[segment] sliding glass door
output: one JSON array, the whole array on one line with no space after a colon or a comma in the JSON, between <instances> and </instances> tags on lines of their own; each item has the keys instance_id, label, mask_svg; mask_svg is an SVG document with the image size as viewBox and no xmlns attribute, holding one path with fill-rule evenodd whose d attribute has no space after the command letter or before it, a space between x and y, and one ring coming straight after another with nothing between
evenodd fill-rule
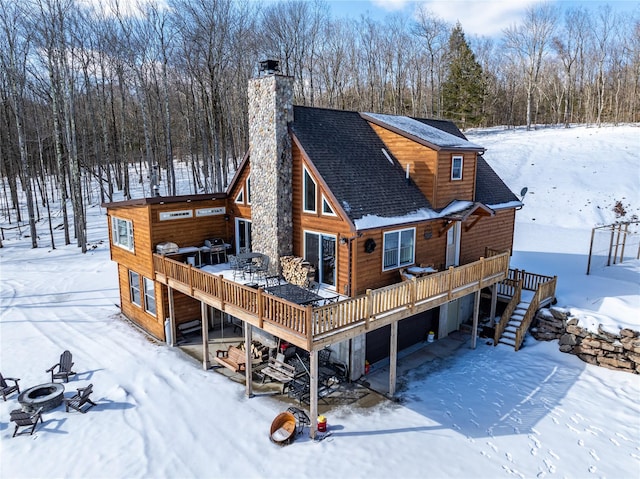
<instances>
[{"instance_id":1,"label":"sliding glass door","mask_svg":"<svg viewBox=\"0 0 640 479\"><path fill-rule=\"evenodd\" d=\"M312 264L316 269L316 279L319 283L330 286L335 286L336 282L335 260L336 250L336 236L310 232L305 232L305 260Z\"/></svg>"}]
</instances>

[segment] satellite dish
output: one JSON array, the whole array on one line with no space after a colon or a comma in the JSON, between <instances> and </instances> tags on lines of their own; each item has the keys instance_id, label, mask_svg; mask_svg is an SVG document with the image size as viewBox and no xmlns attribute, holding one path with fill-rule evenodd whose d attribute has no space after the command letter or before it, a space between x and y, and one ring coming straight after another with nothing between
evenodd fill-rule
<instances>
[{"instance_id":1,"label":"satellite dish","mask_svg":"<svg viewBox=\"0 0 640 479\"><path fill-rule=\"evenodd\" d=\"M520 193L521 197L521 200L523 200L528 191L528 189L527 187L523 187Z\"/></svg>"}]
</instances>

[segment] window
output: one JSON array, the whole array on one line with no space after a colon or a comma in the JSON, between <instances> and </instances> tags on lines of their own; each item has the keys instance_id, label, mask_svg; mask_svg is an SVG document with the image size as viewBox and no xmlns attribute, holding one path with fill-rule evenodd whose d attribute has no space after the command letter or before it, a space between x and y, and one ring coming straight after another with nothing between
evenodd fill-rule
<instances>
[{"instance_id":1,"label":"window","mask_svg":"<svg viewBox=\"0 0 640 479\"><path fill-rule=\"evenodd\" d=\"M463 160L463 156L455 156L452 157L451 180L462 180Z\"/></svg>"},{"instance_id":2,"label":"window","mask_svg":"<svg viewBox=\"0 0 640 479\"><path fill-rule=\"evenodd\" d=\"M156 306L155 297L154 282L146 277L143 279L144 291L144 295L145 311L155 316L156 314Z\"/></svg>"},{"instance_id":3,"label":"window","mask_svg":"<svg viewBox=\"0 0 640 479\"><path fill-rule=\"evenodd\" d=\"M312 213L316 213L316 184L309 173L306 168L304 168L303 175L303 211Z\"/></svg>"},{"instance_id":4,"label":"window","mask_svg":"<svg viewBox=\"0 0 640 479\"><path fill-rule=\"evenodd\" d=\"M383 270L387 270L414 263L415 227L408 229L384 233L384 239Z\"/></svg>"},{"instance_id":5,"label":"window","mask_svg":"<svg viewBox=\"0 0 640 479\"><path fill-rule=\"evenodd\" d=\"M326 199L323 194L322 199L322 213L323 215L336 216L336 215L332 208Z\"/></svg>"},{"instance_id":6,"label":"window","mask_svg":"<svg viewBox=\"0 0 640 479\"><path fill-rule=\"evenodd\" d=\"M129 271L130 302L139 306L142 306L141 300L140 281L140 276L137 272Z\"/></svg>"},{"instance_id":7,"label":"window","mask_svg":"<svg viewBox=\"0 0 640 479\"><path fill-rule=\"evenodd\" d=\"M251 195L251 179L249 176L246 181L247 202L250 206L252 200Z\"/></svg>"},{"instance_id":8,"label":"window","mask_svg":"<svg viewBox=\"0 0 640 479\"><path fill-rule=\"evenodd\" d=\"M131 220L126 220L115 217L112 217L111 221L112 227L112 240L113 244L130 251L134 251L133 226Z\"/></svg>"},{"instance_id":9,"label":"window","mask_svg":"<svg viewBox=\"0 0 640 479\"><path fill-rule=\"evenodd\" d=\"M235 202L240 204L244 203L244 189L241 189L235 199Z\"/></svg>"}]
</instances>

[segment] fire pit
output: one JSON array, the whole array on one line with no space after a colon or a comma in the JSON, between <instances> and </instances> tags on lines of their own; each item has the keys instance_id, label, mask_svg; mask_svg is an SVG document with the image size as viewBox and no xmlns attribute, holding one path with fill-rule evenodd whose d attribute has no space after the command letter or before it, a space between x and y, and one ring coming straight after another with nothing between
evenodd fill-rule
<instances>
[{"instance_id":1,"label":"fire pit","mask_svg":"<svg viewBox=\"0 0 640 479\"><path fill-rule=\"evenodd\" d=\"M32 387L22 392L18 397L18 401L21 405L24 412L31 413L36 411L41 408L43 413L61 405L63 401L64 391L64 385L56 383L47 383Z\"/></svg>"}]
</instances>

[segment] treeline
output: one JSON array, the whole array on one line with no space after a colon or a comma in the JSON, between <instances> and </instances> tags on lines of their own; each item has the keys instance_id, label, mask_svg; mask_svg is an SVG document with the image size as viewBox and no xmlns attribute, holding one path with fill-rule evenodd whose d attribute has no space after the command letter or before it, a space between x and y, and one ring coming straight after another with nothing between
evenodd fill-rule
<instances>
[{"instance_id":1,"label":"treeline","mask_svg":"<svg viewBox=\"0 0 640 479\"><path fill-rule=\"evenodd\" d=\"M178 194L174 162L185 161L191 173L191 192L223 191L248 146L246 81L258 73L259 60L279 59L282 73L295 77L295 104L450 119L464 129L472 126L637 122L640 110L640 23L637 16L622 16L609 7L558 9L544 2L529 8L519 23L505 30L501 39L467 37L460 25L450 25L424 8L412 16L392 15L381 21L366 16L353 20L333 18L323 0L258 3L241 0L168 0L166 7L152 2L88 2L77 0L0 0L0 165L3 179L2 216L5 223L29 221L33 248L37 246L36 222L56 216L61 216L67 245L73 239L86 252L85 206L90 203L110 201L117 190L130 199L132 182L140 183L146 196L154 194L153 185L159 185L159 195ZM28 219L21 218L19 197L26 197Z\"/></svg>"}]
</instances>

